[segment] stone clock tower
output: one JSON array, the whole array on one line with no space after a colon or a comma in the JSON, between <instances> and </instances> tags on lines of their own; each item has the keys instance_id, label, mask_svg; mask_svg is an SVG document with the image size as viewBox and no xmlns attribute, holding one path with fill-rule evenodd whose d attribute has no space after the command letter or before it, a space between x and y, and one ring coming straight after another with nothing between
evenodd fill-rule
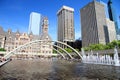
<instances>
[{"instance_id":1,"label":"stone clock tower","mask_svg":"<svg viewBox=\"0 0 120 80\"><path fill-rule=\"evenodd\" d=\"M52 50L53 49L52 44L53 43L49 41L53 41L52 40L48 33L48 26L49 22L48 24L48 18L46 17L44 17L42 21L42 33L40 37L41 40L46 42L41 42L41 46L40 44L41 48L40 47L41 51L40 49L42 55L43 54L47 54L45 55L44 56L48 57L48 55L49 54L51 54L51 55L49 55L50 56L52 56Z\"/></svg>"},{"instance_id":2,"label":"stone clock tower","mask_svg":"<svg viewBox=\"0 0 120 80\"><path fill-rule=\"evenodd\" d=\"M48 18L46 17L43 18L42 29L42 33L48 33Z\"/></svg>"}]
</instances>

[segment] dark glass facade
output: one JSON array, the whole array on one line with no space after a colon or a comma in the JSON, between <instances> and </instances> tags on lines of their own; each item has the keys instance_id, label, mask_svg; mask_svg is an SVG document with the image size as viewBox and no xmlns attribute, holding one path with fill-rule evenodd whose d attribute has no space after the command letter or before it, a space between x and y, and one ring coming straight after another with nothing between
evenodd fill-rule
<instances>
[{"instance_id":1,"label":"dark glass facade","mask_svg":"<svg viewBox=\"0 0 120 80\"><path fill-rule=\"evenodd\" d=\"M113 7L112 0L109 0L108 3L108 11L110 20L115 22L115 25L116 33L119 34L119 32L117 20L114 8Z\"/></svg>"}]
</instances>

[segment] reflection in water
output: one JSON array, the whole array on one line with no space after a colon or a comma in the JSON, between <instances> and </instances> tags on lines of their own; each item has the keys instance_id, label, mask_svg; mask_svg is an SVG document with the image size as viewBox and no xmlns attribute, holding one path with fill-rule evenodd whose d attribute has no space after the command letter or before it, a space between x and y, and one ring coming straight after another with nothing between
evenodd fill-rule
<instances>
[{"instance_id":1,"label":"reflection in water","mask_svg":"<svg viewBox=\"0 0 120 80\"><path fill-rule=\"evenodd\" d=\"M0 68L0 80L120 80L120 75L119 77L120 71L120 67L107 66L84 64L77 62L73 62L62 60L53 60L48 59L44 60L14 60L8 63Z\"/></svg>"}]
</instances>

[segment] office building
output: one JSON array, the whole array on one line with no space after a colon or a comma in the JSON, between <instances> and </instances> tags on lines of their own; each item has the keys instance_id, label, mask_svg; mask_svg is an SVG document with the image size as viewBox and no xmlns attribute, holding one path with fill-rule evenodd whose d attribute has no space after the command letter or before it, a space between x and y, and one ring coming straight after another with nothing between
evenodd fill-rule
<instances>
[{"instance_id":1,"label":"office building","mask_svg":"<svg viewBox=\"0 0 120 80\"><path fill-rule=\"evenodd\" d=\"M107 42L113 42L111 41L116 40L116 33L115 26L114 22L109 19L106 19L107 27L107 31L104 32L108 32L108 35L109 39L108 37L109 41Z\"/></svg>"},{"instance_id":2,"label":"office building","mask_svg":"<svg viewBox=\"0 0 120 80\"><path fill-rule=\"evenodd\" d=\"M107 3L104 2L100 0L100 3L104 5L105 13L106 17L109 18L108 10L108 6Z\"/></svg>"},{"instance_id":3,"label":"office building","mask_svg":"<svg viewBox=\"0 0 120 80\"><path fill-rule=\"evenodd\" d=\"M34 35L40 35L41 33L41 18L42 20L41 14L34 12L33 11L30 15L29 28L28 34L32 32Z\"/></svg>"},{"instance_id":4,"label":"office building","mask_svg":"<svg viewBox=\"0 0 120 80\"><path fill-rule=\"evenodd\" d=\"M108 9L109 17L111 21L114 21L116 31L116 35L120 35L119 32L118 23L117 19L114 8L113 9L113 5L112 0L109 0L108 3Z\"/></svg>"},{"instance_id":5,"label":"office building","mask_svg":"<svg viewBox=\"0 0 120 80\"><path fill-rule=\"evenodd\" d=\"M67 42L65 43L69 42L73 42L75 38L74 27L74 9L70 7L66 6L63 6L60 10L59 9L57 13L58 21L58 34L57 38L58 36L58 41Z\"/></svg>"},{"instance_id":6,"label":"office building","mask_svg":"<svg viewBox=\"0 0 120 80\"><path fill-rule=\"evenodd\" d=\"M108 37L105 37L106 35L104 31L104 30L106 26L106 17L105 12L104 5L99 2L98 2L94 0L95 1L93 1L89 3L80 10L81 19L81 23L82 39L82 46L85 47L86 47L92 44L97 44L101 43L102 44L106 44L106 38Z\"/></svg>"}]
</instances>

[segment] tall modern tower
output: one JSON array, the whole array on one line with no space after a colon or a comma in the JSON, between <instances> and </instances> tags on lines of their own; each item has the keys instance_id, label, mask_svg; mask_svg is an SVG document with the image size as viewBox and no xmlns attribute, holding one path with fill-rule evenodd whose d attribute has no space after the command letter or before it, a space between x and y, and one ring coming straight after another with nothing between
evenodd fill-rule
<instances>
[{"instance_id":1,"label":"tall modern tower","mask_svg":"<svg viewBox=\"0 0 120 80\"><path fill-rule=\"evenodd\" d=\"M118 24L116 16L115 11L113 7L112 0L109 0L108 3L108 9L109 17L111 21L114 21L115 25L116 32L117 36L119 33Z\"/></svg>"},{"instance_id":2,"label":"tall modern tower","mask_svg":"<svg viewBox=\"0 0 120 80\"><path fill-rule=\"evenodd\" d=\"M67 42L73 42L75 37L74 28L74 9L70 7L66 6L64 6L57 12L58 22L58 41Z\"/></svg>"},{"instance_id":3,"label":"tall modern tower","mask_svg":"<svg viewBox=\"0 0 120 80\"><path fill-rule=\"evenodd\" d=\"M85 6L80 10L81 16L81 23L82 39L82 46L85 47L89 46L91 44L97 44L101 43L102 44L106 44L106 40L107 36L106 38L107 35L105 34L106 22L106 17L105 12L104 5L99 2L97 2L94 0L95 1L91 2Z\"/></svg>"},{"instance_id":4,"label":"tall modern tower","mask_svg":"<svg viewBox=\"0 0 120 80\"><path fill-rule=\"evenodd\" d=\"M42 17L41 19L41 14L34 12L33 11L30 15L29 28L28 34L32 32L34 35L40 35L41 33L41 21Z\"/></svg>"},{"instance_id":5,"label":"tall modern tower","mask_svg":"<svg viewBox=\"0 0 120 80\"><path fill-rule=\"evenodd\" d=\"M116 40L116 33L114 21L110 21L112 20L106 18L107 30L106 32L108 32L108 35L109 39L108 37L109 42L113 42L111 41Z\"/></svg>"}]
</instances>

